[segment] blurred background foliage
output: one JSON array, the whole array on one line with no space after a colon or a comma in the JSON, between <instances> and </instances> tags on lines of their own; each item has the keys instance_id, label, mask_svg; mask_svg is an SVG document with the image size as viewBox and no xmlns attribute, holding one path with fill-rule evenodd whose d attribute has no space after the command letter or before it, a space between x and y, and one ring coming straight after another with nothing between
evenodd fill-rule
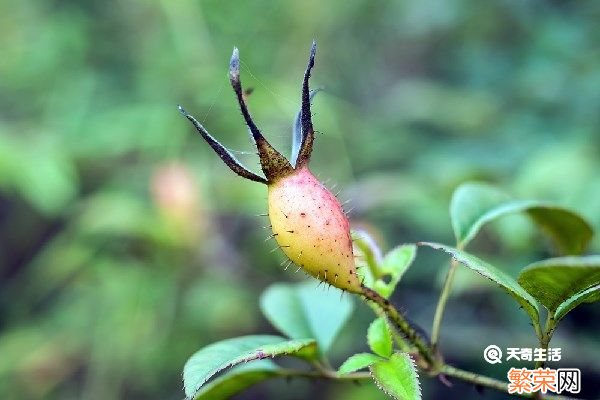
<instances>
[{"instance_id":1,"label":"blurred background foliage","mask_svg":"<svg viewBox=\"0 0 600 400\"><path fill-rule=\"evenodd\" d=\"M581 212L598 231L600 227L600 2L588 1L478 1L472 0L287 2L195 0L109 1L38 0L0 3L0 394L3 399L182 399L181 369L188 356L211 341L242 334L273 332L258 311L258 294L272 282L302 279L278 266L282 256L269 252L275 243L264 243L266 219L254 216L265 212L265 187L238 178L223 165L176 110L180 103L256 171L258 165L226 76L232 46L240 47L243 83L255 90L248 101L261 129L282 150L290 147L291 120L299 105L299 87L312 38L319 46L312 85L326 88L314 101L315 126L320 132L312 165L321 178L341 188L340 198L350 200L353 224L370 230L385 250L405 241L434 240L453 244L447 206L453 189L466 179L493 182L518 197L552 200ZM450 361L501 378L507 368L484 366L481 349L492 343L503 347L536 346L527 318L502 292L467 272L462 275L444 321L442 347ZM563 349L563 366L583 369L583 395L597 394L600 387L600 308L591 305L579 307L563 323L552 344ZM527 263L554 253L526 219L511 216L493 225L472 245L471 250L514 274ZM393 299L428 330L448 260L423 249ZM384 399L370 384L361 386L294 381L262 384L238 398ZM364 350L369 311L362 306L333 348L339 362L352 351ZM459 383L452 390L432 381L424 381L425 398L474 396L472 389ZM588 251L600 251L597 237Z\"/></svg>"}]
</instances>

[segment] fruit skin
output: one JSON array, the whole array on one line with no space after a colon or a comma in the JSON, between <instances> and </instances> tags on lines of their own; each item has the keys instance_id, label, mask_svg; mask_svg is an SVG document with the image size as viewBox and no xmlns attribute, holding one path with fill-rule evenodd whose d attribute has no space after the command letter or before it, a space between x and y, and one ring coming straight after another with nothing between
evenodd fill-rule
<instances>
[{"instance_id":1,"label":"fruit skin","mask_svg":"<svg viewBox=\"0 0 600 400\"><path fill-rule=\"evenodd\" d=\"M338 200L322 183L318 181L306 166L304 166L268 185L268 195L269 215L275 239L288 258L311 275L322 281L349 292L362 293L361 283L357 274L353 252L349 222Z\"/></svg>"}]
</instances>

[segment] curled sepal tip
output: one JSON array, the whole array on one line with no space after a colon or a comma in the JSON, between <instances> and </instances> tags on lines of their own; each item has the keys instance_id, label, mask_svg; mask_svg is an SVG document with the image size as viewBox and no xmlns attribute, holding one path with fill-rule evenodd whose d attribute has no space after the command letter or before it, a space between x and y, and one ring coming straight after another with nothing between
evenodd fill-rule
<instances>
[{"instance_id":1,"label":"curled sepal tip","mask_svg":"<svg viewBox=\"0 0 600 400\"><path fill-rule=\"evenodd\" d=\"M208 132L196 118L186 112L183 107L179 105L178 108L181 114L189 120L204 139L230 169L238 175L250 180L267 184L267 179L255 174L246 168L234 157L232 153L211 135Z\"/></svg>"},{"instance_id":2,"label":"curled sepal tip","mask_svg":"<svg viewBox=\"0 0 600 400\"><path fill-rule=\"evenodd\" d=\"M297 114L293 122L292 133L293 140L292 141L292 148L291 157L290 161L292 165L296 166L298 157L303 139L302 120L302 110L300 109ZM310 91L309 99L311 102L318 92L325 90L322 88L317 88Z\"/></svg>"},{"instance_id":3,"label":"curled sepal tip","mask_svg":"<svg viewBox=\"0 0 600 400\"><path fill-rule=\"evenodd\" d=\"M232 56L230 60L229 72L230 80L239 80L239 51L237 47L234 47L233 50Z\"/></svg>"},{"instance_id":4,"label":"curled sepal tip","mask_svg":"<svg viewBox=\"0 0 600 400\"><path fill-rule=\"evenodd\" d=\"M302 102L301 109L294 123L294 133L292 159L292 164L268 142L254 122L249 112L240 80L240 61L238 48L234 47L229 66L229 78L245 122L248 127L258 151L261 167L267 179L254 174L239 163L231 153L213 137L206 130L195 118L186 112L183 108L179 107L179 111L190 121L201 135L228 166L237 174L248 179L262 183L271 184L301 168L307 165L313 148L314 134L310 105L316 91L311 92L309 88L309 82L311 71L314 65L316 49L316 44L313 40L310 52L309 61L304 76L302 87Z\"/></svg>"},{"instance_id":5,"label":"curled sepal tip","mask_svg":"<svg viewBox=\"0 0 600 400\"><path fill-rule=\"evenodd\" d=\"M310 51L309 59L302 85L302 102L300 115L300 119L302 135L302 139L297 159L295 163L295 168L301 167L308 164L312 153L314 138L314 130L312 121L311 106L311 95L309 87L309 81L312 69L314 66L316 51L316 42L313 41Z\"/></svg>"},{"instance_id":6,"label":"curled sepal tip","mask_svg":"<svg viewBox=\"0 0 600 400\"><path fill-rule=\"evenodd\" d=\"M293 172L293 168L287 159L272 146L262 134L254 122L249 112L246 104L240 79L239 62L239 51L235 46L230 61L229 76L232 87L236 95L240 109L257 148L260 161L261 167L269 183L274 181Z\"/></svg>"}]
</instances>

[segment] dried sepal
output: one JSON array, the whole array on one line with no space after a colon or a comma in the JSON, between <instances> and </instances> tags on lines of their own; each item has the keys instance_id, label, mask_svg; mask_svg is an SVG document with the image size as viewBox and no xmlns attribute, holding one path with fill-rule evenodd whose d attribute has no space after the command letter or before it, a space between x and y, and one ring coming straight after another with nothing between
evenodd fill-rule
<instances>
[{"instance_id":1,"label":"dried sepal","mask_svg":"<svg viewBox=\"0 0 600 400\"><path fill-rule=\"evenodd\" d=\"M208 132L196 118L189 114L180 106L178 106L179 111L189 120L204 139L230 169L240 176L250 180L262 183L267 184L267 180L261 176L257 175L246 168L236 159L232 153L210 134Z\"/></svg>"},{"instance_id":2,"label":"dried sepal","mask_svg":"<svg viewBox=\"0 0 600 400\"><path fill-rule=\"evenodd\" d=\"M251 133L258 151L261 167L269 183L274 182L277 178L288 175L293 171L293 168L287 159L272 146L262 134L254 122L249 112L246 104L240 79L239 62L239 52L237 48L234 48L230 63L229 76L232 87L236 95L244 119Z\"/></svg>"},{"instance_id":3,"label":"dried sepal","mask_svg":"<svg viewBox=\"0 0 600 400\"><path fill-rule=\"evenodd\" d=\"M290 161L292 165L296 165L298 157L303 140L302 117L302 109L300 109L296 115L293 122L292 131L292 149ZM323 90L322 88L318 88L310 91L309 101L312 102L313 99L319 91Z\"/></svg>"},{"instance_id":4,"label":"dried sepal","mask_svg":"<svg viewBox=\"0 0 600 400\"><path fill-rule=\"evenodd\" d=\"M314 66L316 51L316 42L313 41L310 52L308 64L304 76L302 87L302 97L301 114L300 118L302 131L302 140L297 159L295 163L295 168L299 168L308 164L312 153L314 138L314 130L312 122L311 105L311 98L309 86L309 81L312 69Z\"/></svg>"}]
</instances>

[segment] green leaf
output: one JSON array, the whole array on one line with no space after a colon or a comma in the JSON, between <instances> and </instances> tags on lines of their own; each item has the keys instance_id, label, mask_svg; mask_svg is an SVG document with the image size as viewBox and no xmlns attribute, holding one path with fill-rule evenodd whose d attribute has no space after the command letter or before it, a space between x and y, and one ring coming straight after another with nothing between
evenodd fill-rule
<instances>
[{"instance_id":1,"label":"green leaf","mask_svg":"<svg viewBox=\"0 0 600 400\"><path fill-rule=\"evenodd\" d=\"M368 329L367 339L369 346L374 353L382 357L388 358L392 353L392 336L386 321L384 318L381 317L374 320L370 325Z\"/></svg>"},{"instance_id":2,"label":"green leaf","mask_svg":"<svg viewBox=\"0 0 600 400\"><path fill-rule=\"evenodd\" d=\"M379 270L382 274L376 282L375 280L374 288L378 293L387 299L392 293L405 272L415 259L417 250L417 246L413 244L407 244L405 245L401 245L393 249L385 255L379 267ZM387 284L382 278L388 278L389 280Z\"/></svg>"},{"instance_id":3,"label":"green leaf","mask_svg":"<svg viewBox=\"0 0 600 400\"><path fill-rule=\"evenodd\" d=\"M398 246L390 251L383 257L380 250L372 236L366 230L354 230L353 235L354 245L356 254L361 263L359 273L365 286L375 290L381 295L387 298L392 294L401 278L404 273L412 263L416 255L417 246L411 244L407 244Z\"/></svg>"},{"instance_id":4,"label":"green leaf","mask_svg":"<svg viewBox=\"0 0 600 400\"><path fill-rule=\"evenodd\" d=\"M578 214L570 210L555 205L532 202L521 202L521 205L516 202L512 206L516 208L521 207L554 242L562 254L566 254L577 255L583 253L594 234L593 230L586 220Z\"/></svg>"},{"instance_id":5,"label":"green leaf","mask_svg":"<svg viewBox=\"0 0 600 400\"><path fill-rule=\"evenodd\" d=\"M405 353L394 353L389 360L384 360L376 363L370 366L371 373L379 388L392 398L400 400L417 400L421 399L421 393L418 375L413 361L409 355Z\"/></svg>"},{"instance_id":6,"label":"green leaf","mask_svg":"<svg viewBox=\"0 0 600 400\"><path fill-rule=\"evenodd\" d=\"M211 381L200 389L195 396L195 400L225 400L251 386L267 379L280 376L280 368L270 360L259 360L247 364L243 364L236 367L226 374Z\"/></svg>"},{"instance_id":7,"label":"green leaf","mask_svg":"<svg viewBox=\"0 0 600 400\"><path fill-rule=\"evenodd\" d=\"M458 243L463 246L473 239L484 224L494 218L496 214L491 214L490 212L505 202L509 201L509 196L494 187L481 183L469 182L461 185L455 190L452 196L450 204L450 214L453 231Z\"/></svg>"},{"instance_id":8,"label":"green leaf","mask_svg":"<svg viewBox=\"0 0 600 400\"><path fill-rule=\"evenodd\" d=\"M338 289L331 288L317 287L313 280L298 284L275 284L269 287L261 296L260 305L263 312L269 321L278 329L289 337L295 339L313 338L317 340L321 352L326 353L340 330L347 320L353 309L353 303L349 296L342 297Z\"/></svg>"},{"instance_id":9,"label":"green leaf","mask_svg":"<svg viewBox=\"0 0 600 400\"><path fill-rule=\"evenodd\" d=\"M300 340L287 340L279 336L261 335L240 337L221 341L205 347L192 355L185 365L183 373L185 394L189 398L194 398L200 389L212 376L225 369L247 362L282 355L289 355L307 359L315 358L317 350L316 342L310 339Z\"/></svg>"},{"instance_id":10,"label":"green leaf","mask_svg":"<svg viewBox=\"0 0 600 400\"><path fill-rule=\"evenodd\" d=\"M521 212L527 215L547 234L551 237L560 251L565 254L578 254L582 253L593 235L593 231L589 224L579 215L567 209L554 205L536 201L528 201L510 200L508 196L491 185L480 183L465 183L457 188L451 199L450 210L451 221L458 246L464 248L476 235L485 224L493 220L508 214Z\"/></svg>"},{"instance_id":11,"label":"green leaf","mask_svg":"<svg viewBox=\"0 0 600 400\"><path fill-rule=\"evenodd\" d=\"M423 242L419 245L425 245L433 248L437 250L441 250L451 255L457 261L501 286L506 291L520 304L530 317L538 334L539 322L539 306L533 297L512 277L501 270L469 253L451 247L436 243L431 243Z\"/></svg>"},{"instance_id":12,"label":"green leaf","mask_svg":"<svg viewBox=\"0 0 600 400\"><path fill-rule=\"evenodd\" d=\"M266 317L277 329L291 338L299 339L304 338L314 338L315 336L307 319L304 309L297 292L296 287L290 284L273 284L264 291L260 299L260 307L263 313Z\"/></svg>"},{"instance_id":13,"label":"green leaf","mask_svg":"<svg viewBox=\"0 0 600 400\"><path fill-rule=\"evenodd\" d=\"M565 315L577 306L585 302L590 303L600 301L600 285L596 285L576 294L565 301L558 306L555 313L555 317L556 321L560 320Z\"/></svg>"},{"instance_id":14,"label":"green leaf","mask_svg":"<svg viewBox=\"0 0 600 400\"><path fill-rule=\"evenodd\" d=\"M593 291L583 294L588 290L600 284L600 256L595 255L591 256L553 258L531 264L521 271L518 280L522 287L526 290L551 312L556 313L560 306L560 318L577 305L584 301L594 301L599 295Z\"/></svg>"},{"instance_id":15,"label":"green leaf","mask_svg":"<svg viewBox=\"0 0 600 400\"><path fill-rule=\"evenodd\" d=\"M49 136L43 135L44 140L37 140L33 146L31 141L19 135L0 135L0 188L4 191L16 191L39 211L49 216L54 216L60 214L76 196L79 184L77 171L72 161L56 139Z\"/></svg>"},{"instance_id":16,"label":"green leaf","mask_svg":"<svg viewBox=\"0 0 600 400\"><path fill-rule=\"evenodd\" d=\"M382 358L376 355L369 353L359 353L353 355L346 360L340 367L338 371L340 375L348 374L370 366L375 363L383 360Z\"/></svg>"}]
</instances>

